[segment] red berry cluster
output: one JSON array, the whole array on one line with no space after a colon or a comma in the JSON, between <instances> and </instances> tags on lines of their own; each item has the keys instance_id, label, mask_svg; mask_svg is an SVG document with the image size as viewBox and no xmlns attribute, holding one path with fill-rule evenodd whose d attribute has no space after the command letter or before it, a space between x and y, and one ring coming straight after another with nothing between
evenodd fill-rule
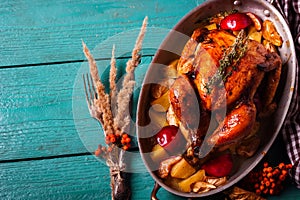
<instances>
[{"instance_id":1,"label":"red berry cluster","mask_svg":"<svg viewBox=\"0 0 300 200\"><path fill-rule=\"evenodd\" d=\"M114 134L112 133L108 133L105 138L106 145L107 143L108 145L111 144L115 144L117 142L119 135Z\"/></svg>"},{"instance_id":2,"label":"red berry cluster","mask_svg":"<svg viewBox=\"0 0 300 200\"><path fill-rule=\"evenodd\" d=\"M121 143L122 147L125 151L129 149L131 145L131 138L127 135L129 134L122 134L121 139Z\"/></svg>"},{"instance_id":3,"label":"red berry cluster","mask_svg":"<svg viewBox=\"0 0 300 200\"><path fill-rule=\"evenodd\" d=\"M242 187L259 195L278 195L283 189L284 183L288 174L288 170L292 169L292 164L288 164L282 163L275 167L271 167L268 162L265 162L262 169L258 171L253 171L248 174L243 180L242 183Z\"/></svg>"},{"instance_id":4,"label":"red berry cluster","mask_svg":"<svg viewBox=\"0 0 300 200\"><path fill-rule=\"evenodd\" d=\"M108 146L107 148L100 145L98 147L95 151L94 154L98 157L104 152L108 152L112 151L112 146L114 145L120 148L121 148L126 151L127 150L131 147L131 139L128 134L124 133L117 132L116 134L110 133L108 133L105 137L105 142Z\"/></svg>"}]
</instances>

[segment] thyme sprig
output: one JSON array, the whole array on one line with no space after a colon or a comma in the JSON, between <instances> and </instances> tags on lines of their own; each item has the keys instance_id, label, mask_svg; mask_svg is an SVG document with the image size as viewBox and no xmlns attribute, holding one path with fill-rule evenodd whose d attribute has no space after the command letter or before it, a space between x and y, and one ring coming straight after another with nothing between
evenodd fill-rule
<instances>
[{"instance_id":1,"label":"thyme sprig","mask_svg":"<svg viewBox=\"0 0 300 200\"><path fill-rule=\"evenodd\" d=\"M208 83L204 86L207 91L208 94L210 94L212 90L212 85L215 85L218 81L220 85L227 80L228 77L232 75L233 71L235 71L237 66L238 65L241 58L244 57L247 47L246 43L247 39L246 34L244 29L242 29L237 36L235 41L234 44L224 51L222 58L219 61L219 67L217 71L211 78ZM232 69L232 70L226 73L226 69L231 65Z\"/></svg>"}]
</instances>

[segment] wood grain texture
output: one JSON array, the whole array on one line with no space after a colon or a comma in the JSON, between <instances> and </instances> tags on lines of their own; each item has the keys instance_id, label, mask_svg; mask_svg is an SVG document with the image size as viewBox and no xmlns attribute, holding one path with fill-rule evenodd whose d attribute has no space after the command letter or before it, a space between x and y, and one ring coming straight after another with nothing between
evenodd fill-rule
<instances>
[{"instance_id":1,"label":"wood grain texture","mask_svg":"<svg viewBox=\"0 0 300 200\"><path fill-rule=\"evenodd\" d=\"M149 26L169 29L173 27L179 19L196 6L196 1L183 0L179 0L175 2L163 1L145 1L129 0L116 1L106 0L97 2L85 0L83 1L33 1L29 0L23 1L14 0L1 3L0 8L0 37L2 41L0 52L0 66L19 65L38 63L56 62L83 59L81 48L81 40L86 41L92 48L109 37L125 31L140 27L143 19L147 15L149 18ZM116 43L120 43L121 41L116 41ZM122 41L126 41L126 37Z\"/></svg>"},{"instance_id":2,"label":"wood grain texture","mask_svg":"<svg viewBox=\"0 0 300 200\"><path fill-rule=\"evenodd\" d=\"M80 141L75 128L72 115L72 96L74 77L80 64L76 64L19 68L0 70L1 82L0 91L0 111L1 115L0 126L0 135L1 139L0 144L1 159L5 160L10 159L37 157L51 155L63 154L65 152L72 152L85 151L84 145L80 145Z\"/></svg>"},{"instance_id":3,"label":"wood grain texture","mask_svg":"<svg viewBox=\"0 0 300 200\"><path fill-rule=\"evenodd\" d=\"M33 161L28 161L13 163L1 163L0 180L0 199L64 199L110 199L110 188L109 183L110 179L108 169L105 164L98 161L92 156L77 156L79 157L64 158ZM151 177L146 173L137 173L131 175L132 199L146 200L150 199L151 190L154 183ZM170 194L162 189L159 193L160 199L183 199Z\"/></svg>"},{"instance_id":4,"label":"wood grain texture","mask_svg":"<svg viewBox=\"0 0 300 200\"><path fill-rule=\"evenodd\" d=\"M90 117L85 100L83 88L82 74L88 72L88 66L86 62L80 63L50 65L35 67L27 67L7 69L0 69L1 82L0 87L0 152L1 156L0 160L8 160L50 156L66 154L75 154L94 150L103 137L101 131L100 127L95 120ZM143 80L144 75L152 57L143 57L140 65L136 71L136 75L137 85L140 86ZM109 60L98 61L100 75L104 83L108 86L107 78L109 71L108 65ZM119 73L118 78L122 75L127 59L118 59L117 63ZM133 93L135 94L134 105L136 106L139 91L138 89Z\"/></svg>"},{"instance_id":5,"label":"wood grain texture","mask_svg":"<svg viewBox=\"0 0 300 200\"><path fill-rule=\"evenodd\" d=\"M110 195L108 169L104 164L98 161L92 156L78 156L76 157L51 159L34 161L27 161L12 163L2 163L0 173L0 199L7 200L14 199L54 199L58 200L89 199L102 199L107 200L111 199ZM131 177L132 199L145 200L149 200L154 182L148 173L133 173ZM276 200L279 199L283 199L287 200L298 199L299 193L295 187L289 186L280 196L276 196L268 199ZM171 194L161 188L158 193L158 198L164 200L166 199L179 200L185 199Z\"/></svg>"},{"instance_id":6,"label":"wood grain texture","mask_svg":"<svg viewBox=\"0 0 300 200\"><path fill-rule=\"evenodd\" d=\"M101 78L106 80L109 60L101 59L110 57L111 46L115 42L117 50L116 55L121 56L127 55L131 50L136 35L144 17L149 16L149 34L146 33L144 54L153 54L167 32L171 28L189 11L204 0L149 1L129 0L113 1L115 0L93 1L84 0L66 1L13 0L0 2L0 38L1 42L0 57L0 199L8 200L13 199L53 199L57 200L74 199L111 199L110 194L108 169L105 164L86 152L92 150L98 143L98 137L101 132L97 123L90 118L85 103L81 79L81 74L87 71L87 64L82 62L84 58L81 48L81 41L84 40L99 60ZM146 171L136 151L135 160L128 160L130 169L133 173L131 178L132 199L144 200L149 199L154 182ZM142 64L136 75L138 84L142 83L143 77L152 56L142 58ZM295 187L289 187L283 195L271 199L298 199L299 193ZM162 189L158 193L159 199L173 199L178 200L185 199L173 195ZM120 71L124 70L125 59L119 59ZM139 88L135 88L135 101L138 96Z\"/></svg>"}]
</instances>

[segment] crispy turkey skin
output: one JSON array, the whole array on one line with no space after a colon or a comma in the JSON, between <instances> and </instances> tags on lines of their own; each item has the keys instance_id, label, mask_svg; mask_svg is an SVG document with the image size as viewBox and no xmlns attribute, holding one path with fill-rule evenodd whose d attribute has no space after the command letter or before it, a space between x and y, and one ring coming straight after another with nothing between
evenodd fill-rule
<instances>
[{"instance_id":1,"label":"crispy turkey skin","mask_svg":"<svg viewBox=\"0 0 300 200\"><path fill-rule=\"evenodd\" d=\"M227 75L219 81L214 82L210 81L215 78L221 64L220 60L224 59L224 52L233 47L237 40L236 36L226 31L217 29L209 31L204 28L199 28L194 31L190 39L185 46L177 66L177 70L180 77L171 88L171 92L170 101L180 120L186 123L194 119L200 118L194 111L191 106L197 103L200 107L198 114L204 116L203 111L209 113L216 110L226 109L227 113L224 119L221 120L218 126L208 139L208 143L213 143L218 146L229 144L246 136L251 129L257 117L257 110L254 101L254 96L266 73L275 71L281 67L282 63L279 55L275 52L270 52L259 42L252 40L246 39L242 48L244 51L238 60L233 60L233 63L225 68L223 74ZM187 82L191 85L198 95L199 99L195 103L195 99L182 101L182 99L188 98L192 92L190 88L186 90L184 88ZM280 76L275 76L276 80L273 79L272 85L277 85L272 90L268 96L268 103L272 102L279 80ZM190 116L186 114L182 117L182 110L185 114L188 110L192 110ZM179 98L175 98L174 92L181 95ZM199 123L201 128L201 118L199 122L191 122L195 124ZM204 126L207 127L208 120L206 118ZM189 102L188 105L183 102Z\"/></svg>"}]
</instances>

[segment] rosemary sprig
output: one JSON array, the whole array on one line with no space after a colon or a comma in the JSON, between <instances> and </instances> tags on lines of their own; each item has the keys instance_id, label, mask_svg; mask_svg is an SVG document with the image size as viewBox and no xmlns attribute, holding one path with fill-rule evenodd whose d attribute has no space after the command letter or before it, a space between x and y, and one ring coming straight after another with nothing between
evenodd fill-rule
<instances>
[{"instance_id":1,"label":"rosemary sprig","mask_svg":"<svg viewBox=\"0 0 300 200\"><path fill-rule=\"evenodd\" d=\"M221 84L230 76L231 76L233 72L236 68L241 58L244 56L247 49L246 41L247 39L246 34L244 29L242 29L237 36L237 37L233 45L228 48L228 49L224 51L222 58L219 61L219 67L217 71L211 78L208 83L204 86L207 91L208 94L210 94L212 90L212 85L213 85L218 82ZM232 70L226 73L226 70L228 66L232 66Z\"/></svg>"}]
</instances>

